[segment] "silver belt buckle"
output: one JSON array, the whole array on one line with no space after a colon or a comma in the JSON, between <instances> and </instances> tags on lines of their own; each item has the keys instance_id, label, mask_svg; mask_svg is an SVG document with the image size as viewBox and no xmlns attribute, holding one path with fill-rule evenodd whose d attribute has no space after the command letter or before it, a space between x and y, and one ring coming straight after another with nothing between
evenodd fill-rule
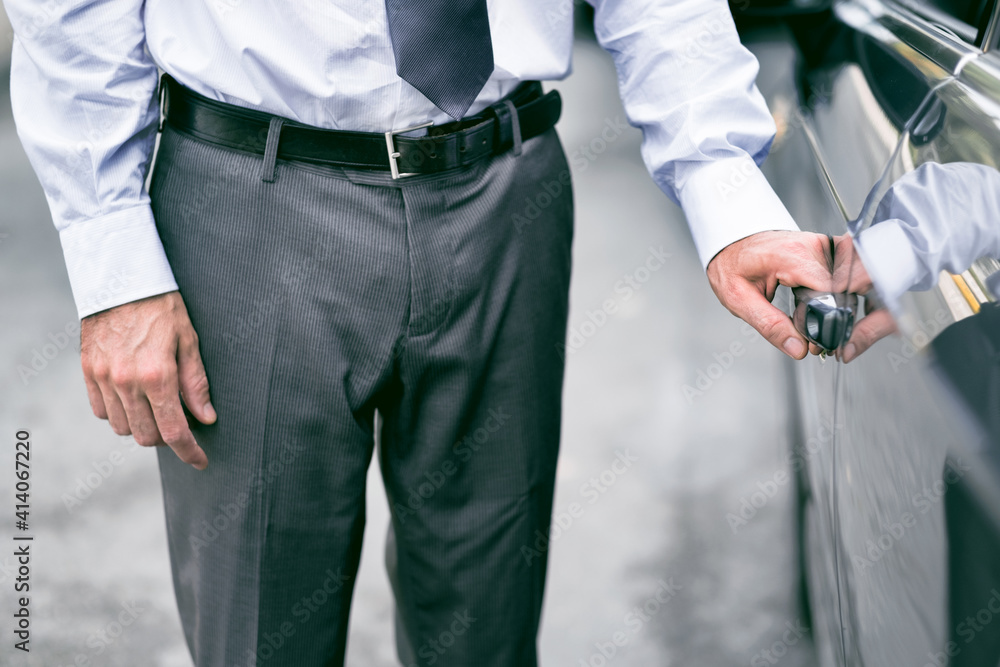
<instances>
[{"instance_id":1,"label":"silver belt buckle","mask_svg":"<svg viewBox=\"0 0 1000 667\"><path fill-rule=\"evenodd\" d=\"M395 130L385 132L386 143L391 173L393 180L405 176L417 175L417 173L400 173L397 161L401 154L395 148L394 139L394 135L408 132L432 126L434 122L427 122L422 124L406 128Z\"/></svg>"}]
</instances>

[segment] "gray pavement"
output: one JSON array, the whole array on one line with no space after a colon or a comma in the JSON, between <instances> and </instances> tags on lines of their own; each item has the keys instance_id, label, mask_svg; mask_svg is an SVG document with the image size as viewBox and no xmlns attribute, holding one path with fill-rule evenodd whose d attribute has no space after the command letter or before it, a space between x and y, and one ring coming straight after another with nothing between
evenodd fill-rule
<instances>
[{"instance_id":1,"label":"gray pavement","mask_svg":"<svg viewBox=\"0 0 1000 667\"><path fill-rule=\"evenodd\" d=\"M539 646L543 665L700 666L779 664L791 667L813 664L808 641L786 631L803 620L795 601L796 578L791 485L781 477L787 450L784 359L717 304L697 260L682 214L654 187L638 157L640 133L625 125L610 58L590 42L577 46L574 76L557 85L564 97L564 116L558 127L573 167L577 220L562 444L553 535L549 546L550 574ZM117 436L90 413L79 366L78 337L60 334L77 322L59 246L42 193L17 142L5 93L0 93L0 342L3 359L0 404L0 530L0 665L59 667L63 665L189 667L172 595L158 476L153 453ZM375 467L369 479L369 517L353 612L348 664L357 667L393 667L392 603L381 559L389 513ZM13 438L18 427L32 430L32 652L14 652L11 639L12 585ZM741 502L761 490L766 500L745 525L732 526L726 514L739 514ZM38 375L21 375L34 358Z\"/></svg>"}]
</instances>

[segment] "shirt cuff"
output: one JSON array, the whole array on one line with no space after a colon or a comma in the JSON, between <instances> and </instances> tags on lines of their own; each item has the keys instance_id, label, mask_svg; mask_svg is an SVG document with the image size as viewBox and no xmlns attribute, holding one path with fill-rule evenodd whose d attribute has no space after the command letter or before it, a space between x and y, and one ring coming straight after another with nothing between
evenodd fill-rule
<instances>
[{"instance_id":1,"label":"shirt cuff","mask_svg":"<svg viewBox=\"0 0 1000 667\"><path fill-rule=\"evenodd\" d=\"M139 206L98 217L63 228L59 233L72 291L80 318L129 302L178 289L155 225L150 206Z\"/></svg>"},{"instance_id":2,"label":"shirt cuff","mask_svg":"<svg viewBox=\"0 0 1000 667\"><path fill-rule=\"evenodd\" d=\"M684 211L704 269L719 251L734 242L759 232L776 230L799 231L798 227L754 161L748 156L721 159L709 162L701 162L689 168L677 196Z\"/></svg>"},{"instance_id":3,"label":"shirt cuff","mask_svg":"<svg viewBox=\"0 0 1000 667\"><path fill-rule=\"evenodd\" d=\"M915 253L912 241L903 229L901 220L889 219L878 223L862 231L856 238L857 251L872 283L883 300L891 309L895 309L901 296L919 282L927 272Z\"/></svg>"}]
</instances>

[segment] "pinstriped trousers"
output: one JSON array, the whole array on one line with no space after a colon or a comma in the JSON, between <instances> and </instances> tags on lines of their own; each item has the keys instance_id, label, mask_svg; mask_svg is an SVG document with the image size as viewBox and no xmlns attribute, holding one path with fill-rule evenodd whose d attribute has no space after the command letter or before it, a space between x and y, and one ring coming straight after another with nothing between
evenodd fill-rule
<instances>
[{"instance_id":1,"label":"pinstriped trousers","mask_svg":"<svg viewBox=\"0 0 1000 667\"><path fill-rule=\"evenodd\" d=\"M164 447L159 456L174 586L187 642L197 667L324 666L344 664L349 611L365 522L365 481L379 428L378 458L393 515L387 557L397 608L397 644L402 665L534 667L547 560L537 547L549 530L558 444L573 226L568 164L554 129L525 142L521 156L506 153L454 171L393 180L386 174L278 160L272 183L262 179L262 157L205 143L167 125L157 154L150 193L160 236L199 339L218 422L192 426L211 463L203 473L181 463Z\"/></svg>"}]
</instances>

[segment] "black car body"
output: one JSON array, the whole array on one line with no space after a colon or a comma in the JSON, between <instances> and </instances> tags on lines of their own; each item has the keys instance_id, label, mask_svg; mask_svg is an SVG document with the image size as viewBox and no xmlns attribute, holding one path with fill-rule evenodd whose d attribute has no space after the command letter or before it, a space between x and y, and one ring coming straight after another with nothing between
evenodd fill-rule
<instances>
[{"instance_id":1,"label":"black car body","mask_svg":"<svg viewBox=\"0 0 1000 667\"><path fill-rule=\"evenodd\" d=\"M805 588L820 664L881 666L1000 665L1000 307L997 303L997 257L979 235L966 244L967 265L931 275L890 304L878 303L883 286L877 280L856 314L888 306L897 329L847 364L831 356L815 356L790 366L796 450L789 459L798 474ZM888 194L909 179L912 193L921 172L980 173L987 177L982 187L963 178L951 183L963 191L943 214L930 206L914 213L939 229L921 241L921 225L911 225L915 256L923 256L972 233L971 220L1000 195L989 179L1000 165L1000 6L996 1L854 0L824 4L743 1L731 5L744 41L762 63L758 83L775 118L779 132L763 170L801 228L838 237L850 234L863 249L865 233L884 222ZM1000 217L977 221L987 234L1000 229Z\"/></svg>"}]
</instances>

